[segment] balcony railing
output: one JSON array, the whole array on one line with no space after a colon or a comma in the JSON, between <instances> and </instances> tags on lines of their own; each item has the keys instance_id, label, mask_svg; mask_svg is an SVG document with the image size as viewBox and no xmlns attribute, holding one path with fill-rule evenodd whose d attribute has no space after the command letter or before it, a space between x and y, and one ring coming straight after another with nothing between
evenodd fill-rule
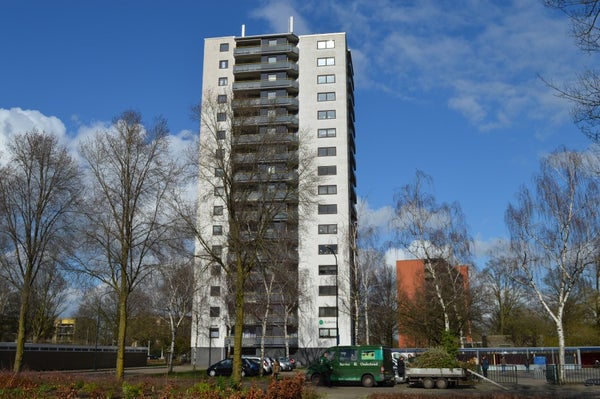
<instances>
[{"instance_id":1,"label":"balcony railing","mask_svg":"<svg viewBox=\"0 0 600 399\"><path fill-rule=\"evenodd\" d=\"M297 57L299 54L299 50L297 46L286 44L280 44L282 45L259 46L237 47L234 50L234 57L237 57L253 55L276 54L285 54L292 55Z\"/></svg>"},{"instance_id":2,"label":"balcony railing","mask_svg":"<svg viewBox=\"0 0 600 399\"><path fill-rule=\"evenodd\" d=\"M232 106L235 108L255 107L276 106L282 106L286 107L290 109L298 109L299 102L297 97L282 97L268 98L263 98L241 99L234 99L232 102Z\"/></svg>"},{"instance_id":3,"label":"balcony railing","mask_svg":"<svg viewBox=\"0 0 600 399\"><path fill-rule=\"evenodd\" d=\"M252 134L240 135L236 136L233 146L247 145L256 144L262 145L281 144L298 144L299 141L297 133L276 133L274 134L269 134L265 135L259 134Z\"/></svg>"},{"instance_id":4,"label":"balcony railing","mask_svg":"<svg viewBox=\"0 0 600 399\"><path fill-rule=\"evenodd\" d=\"M299 84L297 80L293 79L279 79L275 80L261 80L251 81L233 82L233 91L252 90L273 89L277 88L288 89L293 89L298 90Z\"/></svg>"},{"instance_id":5,"label":"balcony railing","mask_svg":"<svg viewBox=\"0 0 600 399\"><path fill-rule=\"evenodd\" d=\"M276 115L272 116L266 115L261 115L259 116L255 116L240 118L236 118L232 121L234 126L262 125L273 124L279 124L277 125L286 124L297 126L298 124L298 115Z\"/></svg>"},{"instance_id":6,"label":"balcony railing","mask_svg":"<svg viewBox=\"0 0 600 399\"><path fill-rule=\"evenodd\" d=\"M254 63L238 64L234 65L233 70L234 75L238 74L249 73L263 72L274 71L272 72L281 71L291 71L298 72L298 64L294 62L286 61L270 63Z\"/></svg>"}]
</instances>

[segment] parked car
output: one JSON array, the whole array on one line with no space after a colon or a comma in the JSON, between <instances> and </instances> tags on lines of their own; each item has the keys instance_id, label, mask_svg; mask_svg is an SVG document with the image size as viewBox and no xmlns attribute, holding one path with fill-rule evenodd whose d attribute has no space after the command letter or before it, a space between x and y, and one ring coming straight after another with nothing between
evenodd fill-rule
<instances>
[{"instance_id":1,"label":"parked car","mask_svg":"<svg viewBox=\"0 0 600 399\"><path fill-rule=\"evenodd\" d=\"M227 358L213 364L207 368L207 374L210 376L229 376L232 374L233 364L233 358ZM259 374L259 364L249 359L242 358L242 376L255 376Z\"/></svg>"},{"instance_id":2,"label":"parked car","mask_svg":"<svg viewBox=\"0 0 600 399\"><path fill-rule=\"evenodd\" d=\"M263 374L270 374L272 371L272 363L268 357L263 358ZM247 356L243 355L242 357L243 359L247 359L255 362L260 365L260 357L254 356Z\"/></svg>"},{"instance_id":3,"label":"parked car","mask_svg":"<svg viewBox=\"0 0 600 399\"><path fill-rule=\"evenodd\" d=\"M293 367L291 363L289 358L283 357L279 357L278 360L280 364L281 371L292 371L293 369Z\"/></svg>"}]
</instances>

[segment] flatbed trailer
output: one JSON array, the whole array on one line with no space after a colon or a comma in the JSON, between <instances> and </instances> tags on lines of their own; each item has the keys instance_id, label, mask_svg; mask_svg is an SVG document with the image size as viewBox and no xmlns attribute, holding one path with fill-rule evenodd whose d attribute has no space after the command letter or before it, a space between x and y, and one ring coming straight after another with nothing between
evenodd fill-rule
<instances>
[{"instance_id":1,"label":"flatbed trailer","mask_svg":"<svg viewBox=\"0 0 600 399\"><path fill-rule=\"evenodd\" d=\"M467 372L462 368L406 368L405 377L406 382L410 385L420 385L427 389L435 388L444 389L450 386L458 385L459 381L465 381L469 378Z\"/></svg>"}]
</instances>

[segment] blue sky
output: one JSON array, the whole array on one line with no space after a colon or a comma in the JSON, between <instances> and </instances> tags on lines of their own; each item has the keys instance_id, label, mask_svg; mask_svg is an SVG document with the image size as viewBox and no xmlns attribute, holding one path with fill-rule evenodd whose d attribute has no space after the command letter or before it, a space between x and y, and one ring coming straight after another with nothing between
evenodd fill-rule
<instances>
[{"instance_id":1,"label":"blue sky","mask_svg":"<svg viewBox=\"0 0 600 399\"><path fill-rule=\"evenodd\" d=\"M125 109L137 109L149 123L156 116L165 116L173 134L183 138L199 129L189 116L191 106L200 102L203 42L206 37L240 35L244 23L247 35L287 31L289 17L293 15L296 34L347 32L355 66L358 194L367 205L363 214L372 223L386 225L397 189L412 181L418 168L434 178L434 196L441 202L457 202L461 205L480 255L490 243L506 235L504 211L521 184L527 184L538 167L540 157L560 147L583 150L590 144L571 122L568 103L558 97L538 77L560 83L574 80L579 72L597 60L577 50L570 34L569 20L559 12L545 8L540 0L429 0L267 1L119 0L53 1L3 0L0 9L0 150L12 134L35 127L56 133L70 143L103 127Z\"/></svg>"}]
</instances>

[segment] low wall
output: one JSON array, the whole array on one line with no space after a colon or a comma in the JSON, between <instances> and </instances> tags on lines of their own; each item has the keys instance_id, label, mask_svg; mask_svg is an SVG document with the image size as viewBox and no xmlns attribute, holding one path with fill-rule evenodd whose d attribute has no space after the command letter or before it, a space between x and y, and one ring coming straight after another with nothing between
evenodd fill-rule
<instances>
[{"instance_id":1,"label":"low wall","mask_svg":"<svg viewBox=\"0 0 600 399\"><path fill-rule=\"evenodd\" d=\"M38 371L55 370L80 370L91 369L114 368L116 364L116 346L103 346L99 347L89 346L60 345L46 344L26 344L23 359L23 370L34 370ZM142 348L127 347L124 360L124 367L142 367L147 365L147 348ZM16 343L0 343L0 369L13 369L16 349Z\"/></svg>"}]
</instances>

